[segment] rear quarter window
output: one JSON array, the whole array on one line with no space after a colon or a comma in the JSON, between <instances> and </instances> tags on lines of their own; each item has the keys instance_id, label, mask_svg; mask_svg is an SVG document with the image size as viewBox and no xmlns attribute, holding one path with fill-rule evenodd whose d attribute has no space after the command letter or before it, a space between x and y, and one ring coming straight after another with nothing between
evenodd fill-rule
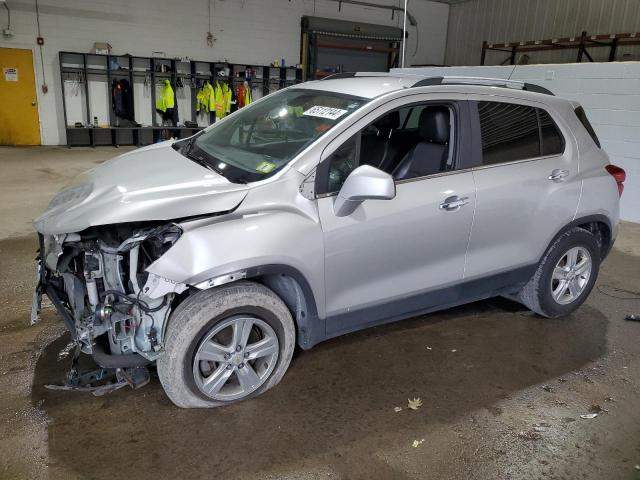
<instances>
[{"instance_id":1,"label":"rear quarter window","mask_svg":"<svg viewBox=\"0 0 640 480\"><path fill-rule=\"evenodd\" d=\"M601 149L601 145L599 139L596 134L594 130L587 117L586 113L581 105L574 110L577 117L582 124L585 128L595 143Z\"/></svg>"}]
</instances>

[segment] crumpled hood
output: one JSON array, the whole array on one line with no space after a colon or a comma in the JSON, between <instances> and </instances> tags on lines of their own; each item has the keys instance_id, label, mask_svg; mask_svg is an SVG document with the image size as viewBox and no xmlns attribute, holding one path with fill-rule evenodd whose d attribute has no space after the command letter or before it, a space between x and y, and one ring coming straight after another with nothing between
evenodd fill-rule
<instances>
[{"instance_id":1,"label":"crumpled hood","mask_svg":"<svg viewBox=\"0 0 640 480\"><path fill-rule=\"evenodd\" d=\"M77 232L92 226L141 221L159 221L232 210L241 203L248 191L248 186L231 183L222 176L186 158L171 147L173 141L167 141L123 154L79 176L72 185L55 196L44 213L33 222L36 230L44 234L55 234Z\"/></svg>"}]
</instances>

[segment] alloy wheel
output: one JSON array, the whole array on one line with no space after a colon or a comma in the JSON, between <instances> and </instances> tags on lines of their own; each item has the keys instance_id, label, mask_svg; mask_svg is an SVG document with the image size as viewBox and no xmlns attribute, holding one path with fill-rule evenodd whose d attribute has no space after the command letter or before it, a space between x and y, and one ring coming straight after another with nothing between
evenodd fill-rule
<instances>
[{"instance_id":1,"label":"alloy wheel","mask_svg":"<svg viewBox=\"0 0 640 480\"><path fill-rule=\"evenodd\" d=\"M248 396L262 386L276 366L279 353L279 344L277 336L272 327L262 319L248 315L237 315L224 320L213 327L206 333L195 352L192 371L195 382L202 393L212 399L222 401L234 400Z\"/></svg>"},{"instance_id":2,"label":"alloy wheel","mask_svg":"<svg viewBox=\"0 0 640 480\"><path fill-rule=\"evenodd\" d=\"M566 252L560 259L554 268L551 279L551 290L553 299L559 304L564 305L572 304L582 293L588 284L591 275L593 263L590 254L586 248L582 247L573 247Z\"/></svg>"}]
</instances>

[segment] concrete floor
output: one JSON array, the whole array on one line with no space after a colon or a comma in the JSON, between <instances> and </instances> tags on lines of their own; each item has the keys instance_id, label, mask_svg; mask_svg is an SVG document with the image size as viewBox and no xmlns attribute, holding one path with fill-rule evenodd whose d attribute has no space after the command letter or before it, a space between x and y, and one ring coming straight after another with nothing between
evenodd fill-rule
<instances>
[{"instance_id":1,"label":"concrete floor","mask_svg":"<svg viewBox=\"0 0 640 480\"><path fill-rule=\"evenodd\" d=\"M28 222L45 206L52 194L77 172L119 152L113 149L1 148L0 209L3 220L0 230L0 478L107 479L123 477L141 479L199 478L338 479L527 479L531 478L640 479L640 374L640 323L623 321L625 313L640 313L640 301L614 299L594 289L586 304L569 318L550 320L532 316L517 304L495 299L338 338L296 355L280 386L254 400L215 410L178 410L165 398L158 380L137 391L122 391L100 398L87 394L49 391L43 385L62 381L70 359L59 353L69 341L54 313L47 309L39 326L28 327L36 243ZM616 246L602 268L598 285L640 290L640 225L624 224ZM395 406L406 407L407 397L421 397L424 403L420 410L395 412ZM581 419L595 404L604 410L596 419Z\"/></svg>"}]
</instances>

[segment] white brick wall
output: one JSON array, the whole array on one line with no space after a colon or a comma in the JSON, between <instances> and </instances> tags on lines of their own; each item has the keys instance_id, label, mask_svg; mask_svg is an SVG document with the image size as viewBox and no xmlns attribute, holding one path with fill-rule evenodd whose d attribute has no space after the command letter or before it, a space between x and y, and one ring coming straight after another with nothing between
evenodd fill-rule
<instances>
[{"instance_id":1,"label":"white brick wall","mask_svg":"<svg viewBox=\"0 0 640 480\"><path fill-rule=\"evenodd\" d=\"M506 78L511 74L512 79L529 81L547 88L555 94L581 103L585 110L605 150L611 158L611 162L625 169L627 177L621 203L621 219L640 223L640 62L626 62L624 63L596 63L529 65L519 66L513 71L514 66L456 67L408 69L410 72L436 76L444 75Z\"/></svg>"},{"instance_id":2,"label":"white brick wall","mask_svg":"<svg viewBox=\"0 0 640 480\"><path fill-rule=\"evenodd\" d=\"M220 60L226 58L233 62L253 64L265 64L284 58L289 66L299 62L300 20L303 15L310 15L379 24L401 26L399 14L392 19L390 11L346 4L338 12L338 4L325 0L213 0L212 29L217 40L212 49L206 45L205 36L208 29L207 0L172 1L168 0L104 0L97 2L74 0L39 0L41 32L45 40L44 71L50 92L44 95L38 90L42 143L46 145L65 143L58 59L58 51L89 51L96 41L110 42L115 54L129 53L148 57L155 51L164 51L169 57L186 56L199 60ZM417 37L415 28L410 27L407 49L407 64L443 63L449 6L445 4L422 0L411 3L409 10L416 17L420 31ZM12 11L12 29L17 34L10 40L0 39L0 47L27 48L33 49L38 86L42 83L42 70L36 46L36 20L33 0L6 0ZM106 123L107 104L95 102L95 114L101 123ZM83 120L79 98L76 105L71 105L72 114L68 122ZM97 96L101 86L96 84L89 96ZM0 22L5 22L5 10L0 9ZM367 0L374 3L389 4L387 0ZM415 56L416 42L419 37L419 43ZM139 121L150 121L150 116Z\"/></svg>"}]
</instances>

